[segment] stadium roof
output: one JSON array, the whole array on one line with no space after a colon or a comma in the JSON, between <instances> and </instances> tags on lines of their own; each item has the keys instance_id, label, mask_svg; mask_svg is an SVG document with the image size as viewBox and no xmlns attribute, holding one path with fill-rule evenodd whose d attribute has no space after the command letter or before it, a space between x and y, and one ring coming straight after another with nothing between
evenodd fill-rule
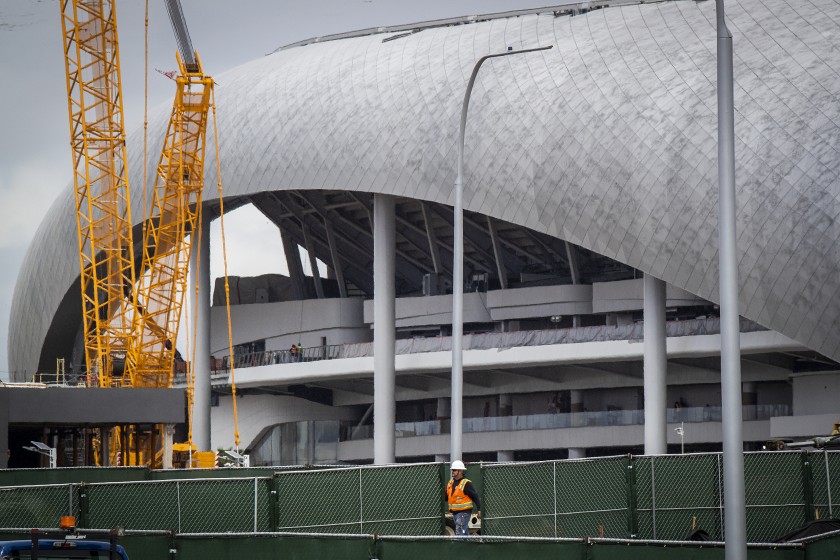
<instances>
[{"instance_id":1,"label":"stadium roof","mask_svg":"<svg viewBox=\"0 0 840 560\"><path fill-rule=\"evenodd\" d=\"M492 60L482 69L471 102L467 138L464 209L567 242L711 300L718 301L715 6L713 2L667 1L650 4L622 4L575 15L561 14L568 6L487 18L362 32L287 47L216 76L223 184L232 204L245 204L269 193L327 191L357 196L380 192L436 205L451 205L459 118L464 88L475 61L485 54L551 44L551 51ZM840 34L840 3L800 0L728 0L726 13L734 38L740 314L840 361L840 278L837 252L840 53L833 40ZM32 242L18 278L10 320L9 357L13 380L45 360L44 348L78 330L78 263L72 193L70 188L53 205ZM141 130L129 139L131 185L141 185ZM208 151L205 200L217 199L214 155ZM150 138L161 137L170 111L162 107L150 121ZM140 216L138 195L133 216ZM159 152L160 139L148 151Z\"/></svg>"}]
</instances>

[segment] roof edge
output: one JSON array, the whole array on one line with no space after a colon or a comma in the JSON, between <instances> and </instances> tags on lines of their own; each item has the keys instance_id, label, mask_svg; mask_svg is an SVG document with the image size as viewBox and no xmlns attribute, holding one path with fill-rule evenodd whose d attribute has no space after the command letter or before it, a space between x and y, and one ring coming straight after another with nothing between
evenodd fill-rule
<instances>
[{"instance_id":1,"label":"roof edge","mask_svg":"<svg viewBox=\"0 0 840 560\"><path fill-rule=\"evenodd\" d=\"M408 24L367 28L359 30L310 38L279 47L268 54L272 54L292 48L306 46L311 44L372 35L400 32L412 33L427 29L468 24L528 15L551 13L556 17L577 15L591 11L616 6L650 4L674 1L706 1L704 0L609 0L593 1L589 0L536 8L532 8L479 15L468 15Z\"/></svg>"}]
</instances>

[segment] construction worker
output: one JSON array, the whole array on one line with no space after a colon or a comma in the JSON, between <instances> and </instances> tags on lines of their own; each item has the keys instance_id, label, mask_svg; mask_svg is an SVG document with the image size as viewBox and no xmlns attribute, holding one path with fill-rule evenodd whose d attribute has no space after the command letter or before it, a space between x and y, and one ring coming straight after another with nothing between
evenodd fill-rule
<instances>
[{"instance_id":1,"label":"construction worker","mask_svg":"<svg viewBox=\"0 0 840 560\"><path fill-rule=\"evenodd\" d=\"M460 536L467 536L469 532L469 521L474 507L480 520L481 513L479 497L471 481L463 477L466 469L463 461L456 460L451 463L452 477L446 486L446 496L450 511L453 515L455 526L455 535Z\"/></svg>"}]
</instances>

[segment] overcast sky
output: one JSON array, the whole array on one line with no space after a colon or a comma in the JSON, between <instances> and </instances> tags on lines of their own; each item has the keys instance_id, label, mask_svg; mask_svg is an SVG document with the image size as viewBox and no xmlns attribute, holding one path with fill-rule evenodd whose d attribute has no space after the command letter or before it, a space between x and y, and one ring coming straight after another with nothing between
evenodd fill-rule
<instances>
[{"instance_id":1,"label":"overcast sky","mask_svg":"<svg viewBox=\"0 0 840 560\"><path fill-rule=\"evenodd\" d=\"M0 377L7 378L7 340L11 299L21 261L34 233L52 201L72 180L59 0L0 0L0 106L3 110L0 131L0 321ZM402 24L442 18L560 4L563 0L347 0L181 0L194 46L201 56L205 72L213 76L287 44L313 37L372 27ZM229 275L248 275L286 271L282 258L265 258L281 251L278 231L259 214L244 209L230 214L227 224ZM124 103L127 133L142 125L144 101L144 0L117 1ZM149 108L171 100L174 84L153 69L174 70L175 44L162 0L149 0ZM254 239L267 240L261 245L254 245Z\"/></svg>"}]
</instances>

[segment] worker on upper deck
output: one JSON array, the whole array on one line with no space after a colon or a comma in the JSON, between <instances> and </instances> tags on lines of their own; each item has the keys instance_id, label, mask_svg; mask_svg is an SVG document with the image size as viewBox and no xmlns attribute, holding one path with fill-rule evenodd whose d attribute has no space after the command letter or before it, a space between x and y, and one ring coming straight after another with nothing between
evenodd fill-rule
<instances>
[{"instance_id":1,"label":"worker on upper deck","mask_svg":"<svg viewBox=\"0 0 840 560\"><path fill-rule=\"evenodd\" d=\"M466 468L463 462L459 460L454 460L451 465L452 477L448 483L446 489L447 501L455 523L455 532L457 536L465 536L469 534L469 521L474 507L480 520L481 514L479 497L472 482L463 476Z\"/></svg>"}]
</instances>

